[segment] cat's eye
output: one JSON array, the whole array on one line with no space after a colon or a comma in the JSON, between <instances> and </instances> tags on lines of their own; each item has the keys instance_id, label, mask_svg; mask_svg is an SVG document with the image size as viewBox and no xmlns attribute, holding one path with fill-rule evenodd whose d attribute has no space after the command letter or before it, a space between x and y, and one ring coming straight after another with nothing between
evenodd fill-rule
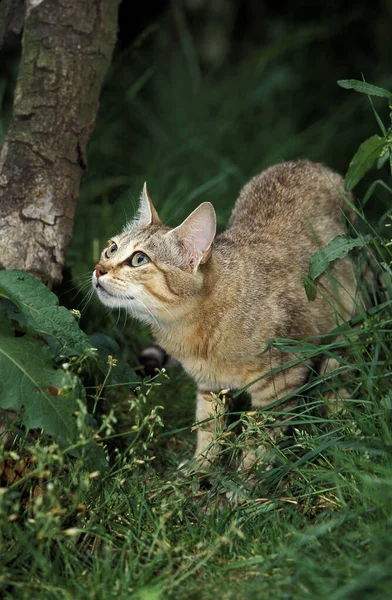
<instances>
[{"instance_id":1,"label":"cat's eye","mask_svg":"<svg viewBox=\"0 0 392 600\"><path fill-rule=\"evenodd\" d=\"M118 248L117 244L115 242L111 242L109 245L109 246L105 251L104 256L105 254L105 258L109 259L117 250Z\"/></svg>"},{"instance_id":2,"label":"cat's eye","mask_svg":"<svg viewBox=\"0 0 392 600\"><path fill-rule=\"evenodd\" d=\"M138 267L146 264L151 261L150 260L148 256L145 253L138 251L133 254L127 262L128 265L134 267Z\"/></svg>"}]
</instances>

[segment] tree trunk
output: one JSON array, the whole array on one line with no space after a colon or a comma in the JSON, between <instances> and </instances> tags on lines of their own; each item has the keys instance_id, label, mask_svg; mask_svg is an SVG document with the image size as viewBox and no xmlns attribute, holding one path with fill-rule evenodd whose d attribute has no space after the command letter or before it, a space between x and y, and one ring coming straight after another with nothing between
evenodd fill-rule
<instances>
[{"instance_id":1,"label":"tree trunk","mask_svg":"<svg viewBox=\"0 0 392 600\"><path fill-rule=\"evenodd\" d=\"M15 94L13 116L0 156L0 268L18 268L29 272L51 286L60 281L66 250L71 238L76 201L82 176L87 166L87 144L93 130L98 108L99 93L110 62L116 37L118 0L27 0L20 67Z\"/></svg>"}]
</instances>

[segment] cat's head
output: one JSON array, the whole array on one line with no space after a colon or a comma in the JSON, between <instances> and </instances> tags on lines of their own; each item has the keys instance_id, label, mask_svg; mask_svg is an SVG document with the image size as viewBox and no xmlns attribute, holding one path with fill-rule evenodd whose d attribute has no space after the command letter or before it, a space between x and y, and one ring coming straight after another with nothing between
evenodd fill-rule
<instances>
[{"instance_id":1,"label":"cat's head","mask_svg":"<svg viewBox=\"0 0 392 600\"><path fill-rule=\"evenodd\" d=\"M101 301L107 306L125 308L137 318L153 323L175 319L186 307L186 303L197 297L203 290L205 266L209 260L216 229L215 211L210 203L205 202L195 209L181 225L173 229L163 226L150 198L145 184L141 195L139 210L134 221L126 225L122 233L113 237L109 242L93 272L92 283Z\"/></svg>"}]
</instances>

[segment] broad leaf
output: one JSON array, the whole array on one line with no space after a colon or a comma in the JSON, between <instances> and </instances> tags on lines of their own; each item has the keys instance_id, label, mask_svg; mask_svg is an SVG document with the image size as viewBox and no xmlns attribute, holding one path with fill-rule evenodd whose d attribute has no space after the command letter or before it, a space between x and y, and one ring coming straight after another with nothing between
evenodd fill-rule
<instances>
[{"instance_id":1,"label":"broad leaf","mask_svg":"<svg viewBox=\"0 0 392 600\"><path fill-rule=\"evenodd\" d=\"M362 81L352 79L350 80L341 80L337 81L338 85L343 88L348 89L352 89L355 91L369 95L374 96L384 97L390 100L392 99L392 93L384 89L379 87Z\"/></svg>"},{"instance_id":2,"label":"broad leaf","mask_svg":"<svg viewBox=\"0 0 392 600\"><path fill-rule=\"evenodd\" d=\"M9 335L13 334L13 329L8 317L6 308L2 302L0 300L0 336L3 335L7 334Z\"/></svg>"},{"instance_id":3,"label":"broad leaf","mask_svg":"<svg viewBox=\"0 0 392 600\"><path fill-rule=\"evenodd\" d=\"M378 158L377 163L377 168L380 169L381 169L388 160L390 157L390 151L389 149L385 149L387 150Z\"/></svg>"},{"instance_id":4,"label":"broad leaf","mask_svg":"<svg viewBox=\"0 0 392 600\"><path fill-rule=\"evenodd\" d=\"M316 293L316 288L315 281L321 274L325 272L333 261L344 258L349 252L355 248L362 248L372 240L371 235L366 235L355 238L351 238L347 236L341 235L336 237L324 248L316 252L311 259L309 265L309 273L305 278L304 285L307 296L310 301L314 300Z\"/></svg>"},{"instance_id":5,"label":"broad leaf","mask_svg":"<svg viewBox=\"0 0 392 600\"><path fill-rule=\"evenodd\" d=\"M56 340L61 349L66 347L70 350L78 354L88 353L93 354L91 344L87 336L79 327L77 322L71 313L64 307L59 306L58 299L47 287L34 277L21 271L14 270L0 271L0 296L8 299L17 307L8 315L29 331L49 336Z\"/></svg>"},{"instance_id":6,"label":"broad leaf","mask_svg":"<svg viewBox=\"0 0 392 600\"><path fill-rule=\"evenodd\" d=\"M345 186L348 191L351 191L363 177L367 171L371 168L377 159L382 156L387 151L389 144L386 138L374 135L363 142L351 161L345 180Z\"/></svg>"},{"instance_id":7,"label":"broad leaf","mask_svg":"<svg viewBox=\"0 0 392 600\"><path fill-rule=\"evenodd\" d=\"M43 340L36 339L28 335L16 337L12 334L7 334L3 331L0 337L0 408L13 409L20 413L22 408L22 423L29 428L41 428L56 438L63 446L75 442L77 436L76 423L72 413L78 409L77 399L83 396L83 390L79 380L76 376L61 369L54 369L50 350Z\"/></svg>"}]
</instances>

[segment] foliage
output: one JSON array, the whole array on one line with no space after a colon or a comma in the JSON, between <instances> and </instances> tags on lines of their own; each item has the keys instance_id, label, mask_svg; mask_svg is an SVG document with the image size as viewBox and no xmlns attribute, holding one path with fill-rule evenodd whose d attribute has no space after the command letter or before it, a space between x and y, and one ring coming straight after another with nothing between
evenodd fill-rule
<instances>
[{"instance_id":1,"label":"foliage","mask_svg":"<svg viewBox=\"0 0 392 600\"><path fill-rule=\"evenodd\" d=\"M74 316L65 307L60 307L58 299L48 288L35 278L23 272L14 270L0 272L0 296L12 302L12 306L8 306L9 317L28 332L41 335L44 339L48 339L56 353L71 352L75 355L93 355L90 342L87 337L80 329Z\"/></svg>"},{"instance_id":2,"label":"foliage","mask_svg":"<svg viewBox=\"0 0 392 600\"><path fill-rule=\"evenodd\" d=\"M344 258L350 251L356 248L363 248L367 246L372 239L372 235L361 236L354 238L348 237L344 235L339 235L334 238L326 247L317 251L313 256L309 265L309 272L304 281L306 293L308 300L314 300L316 296L316 288L314 284L315 280L328 269L329 265L335 260Z\"/></svg>"},{"instance_id":3,"label":"foliage","mask_svg":"<svg viewBox=\"0 0 392 600\"><path fill-rule=\"evenodd\" d=\"M347 89L352 89L360 93L366 94L370 96L375 96L387 98L390 102L392 99L392 93L382 88L368 83L364 81L352 80L341 80L337 82L340 87Z\"/></svg>"},{"instance_id":4,"label":"foliage","mask_svg":"<svg viewBox=\"0 0 392 600\"><path fill-rule=\"evenodd\" d=\"M352 190L364 176L377 160L380 169L389 158L391 174L392 174L392 112L390 112L390 118L391 124L387 130L376 111L375 110L376 117L383 134L383 138L378 135L373 135L361 144L358 150L352 159L347 172L345 184L348 191ZM352 89L358 92L367 94L370 96L380 96L388 99L389 110L392 111L392 93L382 88L359 81L353 80L342 80L337 83L347 89Z\"/></svg>"},{"instance_id":5,"label":"foliage","mask_svg":"<svg viewBox=\"0 0 392 600\"><path fill-rule=\"evenodd\" d=\"M20 424L29 429L42 429L46 433L52 435L59 444L73 455L83 459L91 468L105 468L106 462L102 448L93 439L99 440L96 423L86 411L86 391L80 377L87 362L92 362L97 370L102 369L102 355L100 360L88 337L80 329L74 314L59 305L58 298L43 284L32 276L18 270L0 271L0 296L3 300L0 305L0 370L2 374L0 385L0 408L16 410ZM120 376L133 377L133 372L120 362ZM112 366L118 361L109 356L109 369L103 383L108 381ZM98 349L102 348L102 337L95 338ZM102 394L102 385L95 397L95 405ZM109 383L116 383L116 379L112 377Z\"/></svg>"},{"instance_id":6,"label":"foliage","mask_svg":"<svg viewBox=\"0 0 392 600\"><path fill-rule=\"evenodd\" d=\"M78 377L69 368L56 368L56 362L72 360L75 366L79 367L93 352L88 339L79 328L75 319L65 308L58 306L58 299L40 282L33 277L20 271L1 271L0 276L0 296L8 300L2 304L3 318L1 322L2 332L0 354L0 367L3 374L0 393L0 407L7 409L15 409L19 414L23 406L20 423L29 428L41 428L56 438L65 446L75 446L78 435L76 421L73 415L78 409L78 404L85 399L84 389ZM8 312L8 320L4 315Z\"/></svg>"},{"instance_id":7,"label":"foliage","mask_svg":"<svg viewBox=\"0 0 392 600\"><path fill-rule=\"evenodd\" d=\"M351 161L345 180L345 186L348 191L352 190L359 182L376 161L378 161L378 168L382 167L386 160L390 157L390 166L392 175L392 126L387 131L378 114L372 105L378 123L385 137L374 135L362 143ZM343 258L354 248L365 248L372 239L371 235L361 236L353 239L346 236L337 236L329 243L327 247L316 252L310 261L309 272L304 281L306 294L309 300L314 300L316 296L316 289L314 282L322 273L326 272L329 266L334 260ZM361 93L387 98L390 110L392 110L392 93L382 88L364 82L353 80L342 80L337 82L342 88L351 89ZM375 187L371 186L368 191L372 194ZM392 111L389 115L392 123ZM365 199L370 196L367 192Z\"/></svg>"}]
</instances>

